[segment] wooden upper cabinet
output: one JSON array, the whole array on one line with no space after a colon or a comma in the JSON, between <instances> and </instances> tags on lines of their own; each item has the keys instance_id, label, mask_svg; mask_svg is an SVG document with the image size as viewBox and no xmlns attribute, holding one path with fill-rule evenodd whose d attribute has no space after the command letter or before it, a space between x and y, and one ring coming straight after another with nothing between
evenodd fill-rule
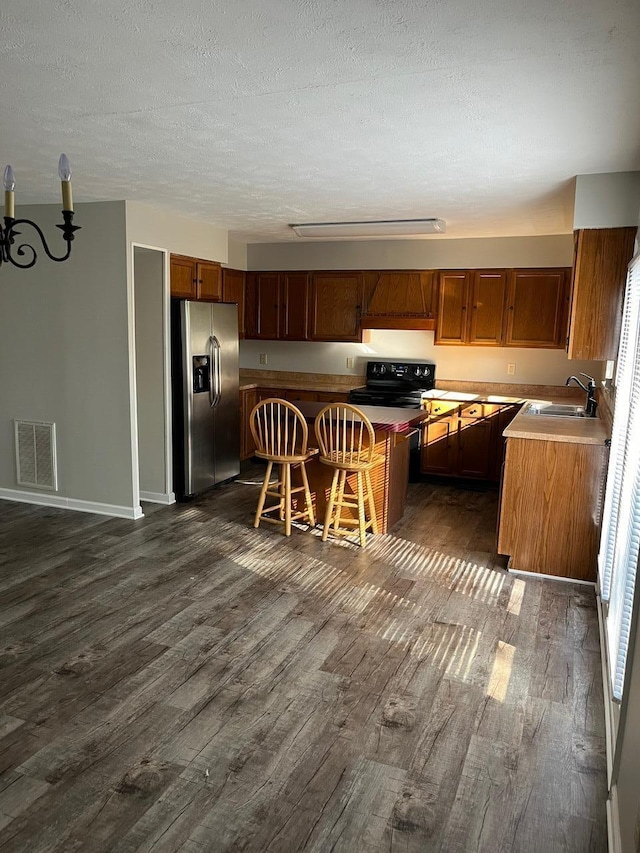
<instances>
[{"instance_id":1,"label":"wooden upper cabinet","mask_svg":"<svg viewBox=\"0 0 640 853\"><path fill-rule=\"evenodd\" d=\"M246 328L245 321L245 296L246 274L244 271L227 268L222 269L222 301L226 303L236 303L238 306L238 316L239 336L241 339L245 337Z\"/></svg>"},{"instance_id":2,"label":"wooden upper cabinet","mask_svg":"<svg viewBox=\"0 0 640 853\"><path fill-rule=\"evenodd\" d=\"M624 291L628 264L633 254L636 227L629 228L587 229L576 231L568 348L569 359L612 360L617 358Z\"/></svg>"},{"instance_id":3,"label":"wooden upper cabinet","mask_svg":"<svg viewBox=\"0 0 640 853\"><path fill-rule=\"evenodd\" d=\"M308 340L309 288L309 274L305 272L299 273L282 273L281 278L281 286L280 293L282 309L281 314L281 339L299 340Z\"/></svg>"},{"instance_id":4,"label":"wooden upper cabinet","mask_svg":"<svg viewBox=\"0 0 640 853\"><path fill-rule=\"evenodd\" d=\"M171 255L170 262L170 295L175 298L192 299L197 299L197 286L196 263L194 259L175 255Z\"/></svg>"},{"instance_id":5,"label":"wooden upper cabinet","mask_svg":"<svg viewBox=\"0 0 640 853\"><path fill-rule=\"evenodd\" d=\"M172 297L208 301L220 301L222 297L222 271L219 263L183 256L172 254L170 260L170 293Z\"/></svg>"},{"instance_id":6,"label":"wooden upper cabinet","mask_svg":"<svg viewBox=\"0 0 640 853\"><path fill-rule=\"evenodd\" d=\"M564 348L568 297L568 269L524 269L510 271L507 292L504 346L538 348Z\"/></svg>"},{"instance_id":7,"label":"wooden upper cabinet","mask_svg":"<svg viewBox=\"0 0 640 853\"><path fill-rule=\"evenodd\" d=\"M311 326L309 338L313 340L342 341L361 342L360 321L363 293L363 277L361 272L315 272L311 274L310 309Z\"/></svg>"},{"instance_id":8,"label":"wooden upper cabinet","mask_svg":"<svg viewBox=\"0 0 640 853\"><path fill-rule=\"evenodd\" d=\"M222 274L221 265L217 263L202 261L198 261L196 265L196 270L198 286L197 299L205 301L222 301Z\"/></svg>"},{"instance_id":9,"label":"wooden upper cabinet","mask_svg":"<svg viewBox=\"0 0 640 853\"><path fill-rule=\"evenodd\" d=\"M435 344L462 344L466 342L468 331L468 306L472 273L471 271L442 271L439 276L438 299L438 308Z\"/></svg>"},{"instance_id":10,"label":"wooden upper cabinet","mask_svg":"<svg viewBox=\"0 0 640 853\"><path fill-rule=\"evenodd\" d=\"M471 291L470 307L467 311L468 334L467 339L468 343L476 345L500 345L502 341L504 304L507 277L506 270L478 270L473 273Z\"/></svg>"},{"instance_id":11,"label":"wooden upper cabinet","mask_svg":"<svg viewBox=\"0 0 640 853\"><path fill-rule=\"evenodd\" d=\"M280 319L281 315L280 304L280 273L255 273L254 285L255 289L256 331L255 336L260 339L267 339L274 340L279 338L280 332Z\"/></svg>"}]
</instances>

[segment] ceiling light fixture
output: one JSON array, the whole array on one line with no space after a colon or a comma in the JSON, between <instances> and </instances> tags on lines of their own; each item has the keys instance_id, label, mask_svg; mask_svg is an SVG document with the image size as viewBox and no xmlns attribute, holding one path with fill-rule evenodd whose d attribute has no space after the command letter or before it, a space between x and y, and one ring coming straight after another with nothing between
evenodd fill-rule
<instances>
[{"instance_id":1,"label":"ceiling light fixture","mask_svg":"<svg viewBox=\"0 0 640 853\"><path fill-rule=\"evenodd\" d=\"M62 154L59 159L58 172L61 182L63 208L62 213L64 222L55 226L62 230L62 235L67 245L66 253L58 258L51 253L42 230L36 223L28 219L16 219L14 201L15 177L11 165L5 167L3 179L5 194L4 226L0 225L0 264L9 263L18 268L27 269L36 265L37 253L33 246L27 243L19 243L14 251L14 245L21 232L14 229L18 225L26 225L32 227L40 238L45 253L52 261L63 262L69 258L75 233L81 227L73 225L73 206L71 182L71 169L66 155ZM22 262L14 257L23 258L26 254L26 260Z\"/></svg>"},{"instance_id":2,"label":"ceiling light fixture","mask_svg":"<svg viewBox=\"0 0 640 853\"><path fill-rule=\"evenodd\" d=\"M333 237L416 236L432 234L440 234L446 232L446 224L443 220L435 218L418 219L344 222L309 223L305 224L291 224L290 228L300 237L322 238Z\"/></svg>"}]
</instances>

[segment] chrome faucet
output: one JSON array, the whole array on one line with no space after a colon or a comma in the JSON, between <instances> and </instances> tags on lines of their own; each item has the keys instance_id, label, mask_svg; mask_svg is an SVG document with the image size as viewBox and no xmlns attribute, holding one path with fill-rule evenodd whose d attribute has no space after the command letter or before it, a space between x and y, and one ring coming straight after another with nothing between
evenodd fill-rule
<instances>
[{"instance_id":1,"label":"chrome faucet","mask_svg":"<svg viewBox=\"0 0 640 853\"><path fill-rule=\"evenodd\" d=\"M588 380L587 386L574 375L567 378L565 385L568 386L573 381L583 389L587 395L585 410L587 417L595 417L598 404L595 397L596 384L594 378L582 372L579 374Z\"/></svg>"}]
</instances>

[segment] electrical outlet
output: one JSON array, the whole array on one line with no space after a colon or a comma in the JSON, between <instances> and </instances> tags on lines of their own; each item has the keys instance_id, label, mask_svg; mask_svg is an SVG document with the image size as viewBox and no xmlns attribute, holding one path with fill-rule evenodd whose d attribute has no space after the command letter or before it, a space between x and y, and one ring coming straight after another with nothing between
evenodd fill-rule
<instances>
[{"instance_id":1,"label":"electrical outlet","mask_svg":"<svg viewBox=\"0 0 640 853\"><path fill-rule=\"evenodd\" d=\"M267 354L265 353L260 353L259 356L259 362L261 365L265 365L268 363Z\"/></svg>"},{"instance_id":2,"label":"electrical outlet","mask_svg":"<svg viewBox=\"0 0 640 853\"><path fill-rule=\"evenodd\" d=\"M516 371L516 364L514 363L508 363L507 366L507 374L510 375L515 375Z\"/></svg>"},{"instance_id":3,"label":"electrical outlet","mask_svg":"<svg viewBox=\"0 0 640 853\"><path fill-rule=\"evenodd\" d=\"M347 357L346 360L346 368L351 370L354 366L354 358L352 357Z\"/></svg>"}]
</instances>

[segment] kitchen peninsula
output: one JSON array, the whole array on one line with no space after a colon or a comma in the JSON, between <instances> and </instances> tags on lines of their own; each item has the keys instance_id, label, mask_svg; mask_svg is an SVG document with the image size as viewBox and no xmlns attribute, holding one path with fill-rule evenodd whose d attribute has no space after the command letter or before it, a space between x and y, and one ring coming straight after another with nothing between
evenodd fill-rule
<instances>
[{"instance_id":1,"label":"kitchen peninsula","mask_svg":"<svg viewBox=\"0 0 640 853\"><path fill-rule=\"evenodd\" d=\"M425 420L429 418L429 410L366 406L358 406L371 422L375 432L375 452L384 457L384 462L374 468L371 474L376 512L380 533L387 533L403 517L406 501L409 473L410 438ZM306 465L317 518L323 520L330 489L333 471L320 463L316 457ZM310 440L313 445L313 422L326 403L301 401L297 405L310 426ZM355 488L355 476L349 476L348 481L351 488Z\"/></svg>"}]
</instances>

